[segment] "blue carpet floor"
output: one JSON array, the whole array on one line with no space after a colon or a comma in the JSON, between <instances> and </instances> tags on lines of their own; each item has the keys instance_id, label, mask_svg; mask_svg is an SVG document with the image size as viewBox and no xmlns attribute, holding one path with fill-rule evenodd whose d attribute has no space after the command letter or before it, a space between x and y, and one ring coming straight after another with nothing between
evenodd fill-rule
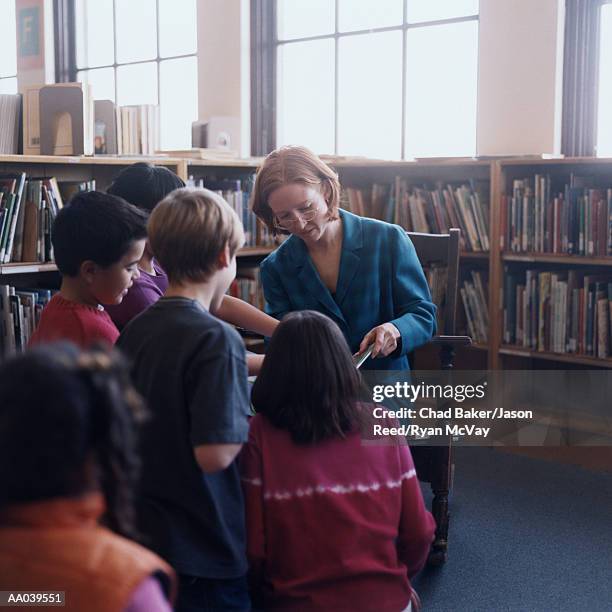
<instances>
[{"instance_id":1,"label":"blue carpet floor","mask_svg":"<svg viewBox=\"0 0 612 612\"><path fill-rule=\"evenodd\" d=\"M451 518L448 562L441 568L426 568L413 582L421 597L425 611L456 612L537 611L612 612L612 473L593 472L577 467L503 453L484 448L458 448L455 454L455 481L451 499ZM431 498L424 487L427 504Z\"/></svg>"}]
</instances>

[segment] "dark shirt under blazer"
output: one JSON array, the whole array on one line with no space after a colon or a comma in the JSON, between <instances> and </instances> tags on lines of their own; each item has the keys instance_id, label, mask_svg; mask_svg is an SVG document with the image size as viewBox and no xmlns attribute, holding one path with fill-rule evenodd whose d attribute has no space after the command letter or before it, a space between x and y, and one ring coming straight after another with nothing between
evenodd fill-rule
<instances>
[{"instance_id":1,"label":"dark shirt under blazer","mask_svg":"<svg viewBox=\"0 0 612 612\"><path fill-rule=\"evenodd\" d=\"M261 263L261 277L266 303L266 312L280 320L287 312L308 309L318 311L330 317L339 325L353 352L357 351L365 334L377 325L390 322L397 327L401 335L401 348L389 357L367 361L364 368L383 370L405 370L409 368L406 354L429 340L436 331L436 307L432 302L428 286L413 245L403 229L398 226L357 216L341 209L340 214L343 225L343 240L336 294L332 295L320 278L303 241L296 236L291 236Z\"/></svg>"}]
</instances>

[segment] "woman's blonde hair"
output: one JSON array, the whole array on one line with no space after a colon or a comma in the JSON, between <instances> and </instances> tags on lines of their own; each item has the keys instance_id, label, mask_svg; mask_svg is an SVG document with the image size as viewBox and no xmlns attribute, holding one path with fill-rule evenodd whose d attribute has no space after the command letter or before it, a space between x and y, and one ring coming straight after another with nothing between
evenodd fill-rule
<instances>
[{"instance_id":1,"label":"woman's blonde hair","mask_svg":"<svg viewBox=\"0 0 612 612\"><path fill-rule=\"evenodd\" d=\"M236 213L222 197L211 191L199 188L181 188L173 191L155 207L149 219L148 228L149 243L154 255L168 276L170 281L180 283L185 281L202 282L207 280L215 270L217 259L221 251L228 245L232 257L244 242L244 234L242 224Z\"/></svg>"},{"instance_id":2,"label":"woman's blonde hair","mask_svg":"<svg viewBox=\"0 0 612 612\"><path fill-rule=\"evenodd\" d=\"M275 216L267 202L273 191L287 184L298 183L310 186L318 186L326 200L330 219L337 219L340 196L340 183L337 174L307 147L291 145L282 147L270 153L265 159L257 174L251 200L251 206L253 211L267 226L274 233L288 233L276 228L273 221Z\"/></svg>"}]
</instances>

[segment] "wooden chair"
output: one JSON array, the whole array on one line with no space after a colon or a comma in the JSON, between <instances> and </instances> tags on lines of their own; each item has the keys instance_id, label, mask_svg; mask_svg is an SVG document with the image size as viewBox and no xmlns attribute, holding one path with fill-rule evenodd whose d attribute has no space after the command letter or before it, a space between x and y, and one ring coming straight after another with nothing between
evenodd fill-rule
<instances>
[{"instance_id":1,"label":"wooden chair","mask_svg":"<svg viewBox=\"0 0 612 612\"><path fill-rule=\"evenodd\" d=\"M433 267L444 268L446 272L441 303L436 304L443 313L442 323L437 335L431 339L430 343L439 349L439 367L443 370L453 370L455 352L457 348L471 344L471 337L455 335L457 295L458 291L459 244L460 229L450 229L448 234L428 234L408 232L424 271ZM432 513L436 521L435 539L428 560L431 565L439 565L445 562L447 558L449 521L448 498L452 483L453 466L452 461L452 440L450 436L443 446L415 446L411 448L419 480L431 483L433 496L432 505ZM436 302L436 292L432 292Z\"/></svg>"}]
</instances>

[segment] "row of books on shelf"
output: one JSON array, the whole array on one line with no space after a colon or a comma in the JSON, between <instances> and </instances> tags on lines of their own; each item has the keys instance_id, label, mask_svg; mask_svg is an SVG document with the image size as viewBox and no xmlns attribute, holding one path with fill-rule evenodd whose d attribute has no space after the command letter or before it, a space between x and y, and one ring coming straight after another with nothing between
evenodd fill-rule
<instances>
[{"instance_id":1,"label":"row of books on shelf","mask_svg":"<svg viewBox=\"0 0 612 612\"><path fill-rule=\"evenodd\" d=\"M444 314L447 280L447 266L430 265L424 268L424 272L430 291L433 303L438 305L437 312L437 326L439 330L443 328Z\"/></svg>"},{"instance_id":2,"label":"row of books on shelf","mask_svg":"<svg viewBox=\"0 0 612 612\"><path fill-rule=\"evenodd\" d=\"M488 344L488 337L489 319L487 293L487 284L483 280L481 272L471 271L471 280L464 279L459 290L464 310L468 333L474 342L480 344Z\"/></svg>"},{"instance_id":3,"label":"row of books on shelf","mask_svg":"<svg viewBox=\"0 0 612 612\"><path fill-rule=\"evenodd\" d=\"M64 202L77 191L95 189L95 181L71 181L59 183L54 177L30 177L23 173L0 176L0 263L31 262L44 262L53 260L51 237L51 225Z\"/></svg>"},{"instance_id":4,"label":"row of books on shelf","mask_svg":"<svg viewBox=\"0 0 612 612\"><path fill-rule=\"evenodd\" d=\"M505 269L503 294L503 341L507 344L517 345L530 350L591 356L606 359L612 355L612 274L592 274L573 269L566 271L528 270L520 271Z\"/></svg>"},{"instance_id":5,"label":"row of books on shelf","mask_svg":"<svg viewBox=\"0 0 612 612\"><path fill-rule=\"evenodd\" d=\"M513 252L532 252L589 256L612 256L612 188L599 188L581 185L574 177L557 192L553 189L550 175L536 175L532 178L514 180L512 194L503 196L501 203L501 248Z\"/></svg>"},{"instance_id":6,"label":"row of books on shelf","mask_svg":"<svg viewBox=\"0 0 612 612\"><path fill-rule=\"evenodd\" d=\"M222 196L232 207L242 222L245 234L245 247L266 246L275 246L274 238L268 229L254 214L249 207L249 203L253 182L251 177L244 179L220 180L203 178L197 179L190 178L188 183L190 186L203 187L215 192Z\"/></svg>"},{"instance_id":7,"label":"row of books on shelf","mask_svg":"<svg viewBox=\"0 0 612 612\"><path fill-rule=\"evenodd\" d=\"M24 350L39 322L42 311L51 298L54 292L48 289L23 289L8 285L0 285L0 356L10 354ZM258 270L254 269L247 272L251 277L239 277L234 280L227 294L241 299L263 310L264 304L263 290L259 281Z\"/></svg>"},{"instance_id":8,"label":"row of books on shelf","mask_svg":"<svg viewBox=\"0 0 612 612\"><path fill-rule=\"evenodd\" d=\"M160 149L159 106L149 104L117 106L110 100L94 100L91 85L75 82L74 83L34 84L23 87L21 94L0 94L0 153L16 154L21 152L28 155L90 155L94 154L153 155ZM20 127L23 123L23 140L20 148Z\"/></svg>"},{"instance_id":9,"label":"row of books on shelf","mask_svg":"<svg viewBox=\"0 0 612 612\"><path fill-rule=\"evenodd\" d=\"M265 303L262 286L259 280L259 269L254 269L246 272L250 276L241 276L236 278L232 283L228 291L229 295L240 299L254 306L263 311ZM241 271L243 275L245 272Z\"/></svg>"},{"instance_id":10,"label":"row of books on shelf","mask_svg":"<svg viewBox=\"0 0 612 612\"><path fill-rule=\"evenodd\" d=\"M8 354L18 351L24 350L40 319L41 312L52 296L52 292L47 289L22 289L7 285L0 285L0 354Z\"/></svg>"},{"instance_id":11,"label":"row of books on shelf","mask_svg":"<svg viewBox=\"0 0 612 612\"><path fill-rule=\"evenodd\" d=\"M467 333L475 343L484 344L488 343L488 333L489 321L487 291L488 285L486 279L480 271L471 270L468 278L461 279L459 290L463 315L458 322L459 333ZM446 308L447 266L430 265L423 270L430 290L433 303L437 305L437 321L438 333L443 333Z\"/></svg>"},{"instance_id":12,"label":"row of books on shelf","mask_svg":"<svg viewBox=\"0 0 612 612\"><path fill-rule=\"evenodd\" d=\"M427 233L447 233L450 228L461 228L461 246L463 250L480 252L489 250L489 183L485 181L471 181L455 185L438 183L434 188L413 185L407 180L397 176L393 184L385 184L375 183L366 188L346 187L343 191L341 206L358 215L371 217L400 225L408 231Z\"/></svg>"},{"instance_id":13,"label":"row of books on shelf","mask_svg":"<svg viewBox=\"0 0 612 612\"><path fill-rule=\"evenodd\" d=\"M159 116L159 107L155 105L137 105L116 107L116 126L101 118L100 106L104 104L115 106L110 100L96 101L96 113L94 146L96 154L102 154L117 153L125 155L153 155L160 149ZM116 147L111 145L116 140ZM112 133L113 129L117 133Z\"/></svg>"},{"instance_id":14,"label":"row of books on shelf","mask_svg":"<svg viewBox=\"0 0 612 612\"><path fill-rule=\"evenodd\" d=\"M21 107L21 96L17 94L0 94L0 153L15 154L19 153L19 146Z\"/></svg>"}]
</instances>

